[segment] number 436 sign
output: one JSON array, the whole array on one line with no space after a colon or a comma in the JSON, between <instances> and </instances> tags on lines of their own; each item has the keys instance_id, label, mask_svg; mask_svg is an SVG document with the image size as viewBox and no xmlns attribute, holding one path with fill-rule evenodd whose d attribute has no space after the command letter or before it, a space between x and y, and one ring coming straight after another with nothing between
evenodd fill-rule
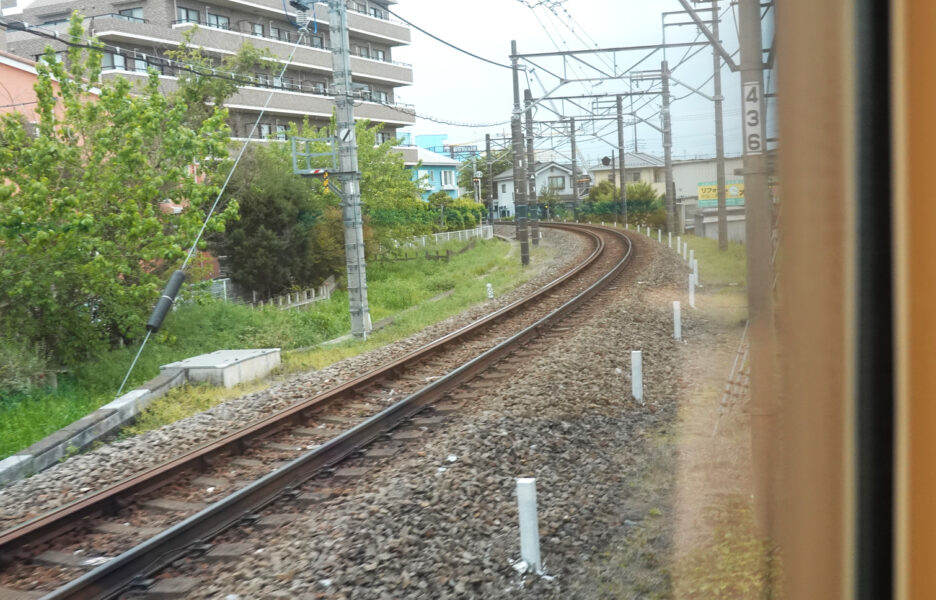
<instances>
[{"instance_id":1,"label":"number 436 sign","mask_svg":"<svg viewBox=\"0 0 936 600\"><path fill-rule=\"evenodd\" d=\"M743 90L744 139L745 154L763 154L764 142L764 131L762 114L761 87L758 82L744 83Z\"/></svg>"}]
</instances>

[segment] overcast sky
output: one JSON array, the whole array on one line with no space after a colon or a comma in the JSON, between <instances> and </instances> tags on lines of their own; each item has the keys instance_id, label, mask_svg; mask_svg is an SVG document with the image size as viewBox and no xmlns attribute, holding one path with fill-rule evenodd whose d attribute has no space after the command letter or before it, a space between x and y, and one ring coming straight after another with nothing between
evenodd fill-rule
<instances>
[{"instance_id":1,"label":"overcast sky","mask_svg":"<svg viewBox=\"0 0 936 600\"><path fill-rule=\"evenodd\" d=\"M540 0L475 0L467 3L448 0L400 0L392 9L408 21L457 46L499 63L509 63L510 41L516 39L519 53L657 44L662 41L662 12L680 10L678 0L565 0L551 12L547 6L529 7ZM414 85L398 89L395 99L415 105L418 114L461 123L495 123L509 120L512 103L511 71L462 55L414 29L410 46L395 49L393 58L414 64ZM678 99L673 105L674 158L714 154L714 103L675 84L671 94ZM740 154L741 138L739 75L723 68L726 154ZM476 143L483 148L484 134L509 135L509 125L475 128L460 127L419 119L412 129L417 134L448 134L449 143ZM616 123L609 121L598 132L606 141L596 140L587 130L579 133L579 152L590 162L608 154L617 142ZM674 70L673 77L691 86L698 87L712 75L712 51L707 48ZM595 85L568 84L555 95L572 95L628 92L630 82L618 80ZM558 81L543 69L558 73L563 67L559 59L542 60L530 79L534 97L543 96L541 84L551 89ZM636 125L637 150L662 156L662 135L648 124ZM648 55L647 51L582 57L610 71L616 61L629 65ZM730 52L738 47L735 19L723 0L721 38ZM692 42L698 34L695 26L667 27L667 42ZM659 95L641 99L637 104L649 103L637 114L660 126ZM669 49L666 54L671 70L684 57L686 49ZM659 69L663 56L658 51L641 64L640 69ZM539 142L543 146L555 145L560 152L569 153L568 140L556 138ZM593 77L584 66L569 67L569 77ZM629 126L625 144L630 152L634 149L634 129ZM535 120L556 119L547 109L538 109ZM668 24L686 19L668 17ZM712 94L710 82L701 91ZM526 78L521 78L521 89L526 87Z\"/></svg>"}]
</instances>

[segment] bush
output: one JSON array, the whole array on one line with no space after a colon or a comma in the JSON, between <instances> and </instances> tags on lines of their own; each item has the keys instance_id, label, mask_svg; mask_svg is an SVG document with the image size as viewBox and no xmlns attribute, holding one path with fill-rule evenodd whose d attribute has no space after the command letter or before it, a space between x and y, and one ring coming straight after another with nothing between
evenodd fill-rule
<instances>
[{"instance_id":1,"label":"bush","mask_svg":"<svg viewBox=\"0 0 936 600\"><path fill-rule=\"evenodd\" d=\"M10 340L0 340L0 393L7 394L20 394L26 392L45 379L47 366L38 349L14 342Z\"/></svg>"}]
</instances>

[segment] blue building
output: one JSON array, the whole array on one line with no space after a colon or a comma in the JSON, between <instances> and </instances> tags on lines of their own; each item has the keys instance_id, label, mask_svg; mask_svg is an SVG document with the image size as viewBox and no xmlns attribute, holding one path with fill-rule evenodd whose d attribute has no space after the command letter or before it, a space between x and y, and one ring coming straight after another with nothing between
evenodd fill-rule
<instances>
[{"instance_id":1,"label":"blue building","mask_svg":"<svg viewBox=\"0 0 936 600\"><path fill-rule=\"evenodd\" d=\"M422 198L427 201L430 195L439 191L445 191L453 198L458 198L458 162L446 156L441 155L422 148L418 148L418 156L419 164L406 166L413 171L412 179L421 181L423 191Z\"/></svg>"}]
</instances>

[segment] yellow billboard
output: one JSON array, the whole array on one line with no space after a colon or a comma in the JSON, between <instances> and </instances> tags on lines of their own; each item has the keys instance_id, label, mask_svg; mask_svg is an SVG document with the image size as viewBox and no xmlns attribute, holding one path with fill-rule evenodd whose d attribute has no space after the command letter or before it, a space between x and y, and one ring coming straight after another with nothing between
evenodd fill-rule
<instances>
[{"instance_id":1,"label":"yellow billboard","mask_svg":"<svg viewBox=\"0 0 936 600\"><path fill-rule=\"evenodd\" d=\"M726 199L744 199L744 184L743 180L726 180L725 187ZM718 196L717 191L717 186L716 182L703 182L698 184L698 198L700 201L705 200L717 200Z\"/></svg>"}]
</instances>

